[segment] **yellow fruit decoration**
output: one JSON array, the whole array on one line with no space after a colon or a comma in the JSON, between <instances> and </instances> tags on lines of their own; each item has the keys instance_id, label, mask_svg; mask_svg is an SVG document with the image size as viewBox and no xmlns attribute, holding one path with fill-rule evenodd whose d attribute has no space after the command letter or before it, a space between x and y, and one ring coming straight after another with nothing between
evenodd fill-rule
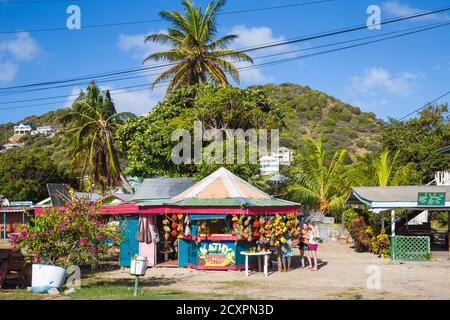
<instances>
[{"instance_id":1,"label":"yellow fruit decoration","mask_svg":"<svg viewBox=\"0 0 450 320\"><path fill-rule=\"evenodd\" d=\"M178 220L182 220L183 216L182 214L178 214Z\"/></svg>"}]
</instances>

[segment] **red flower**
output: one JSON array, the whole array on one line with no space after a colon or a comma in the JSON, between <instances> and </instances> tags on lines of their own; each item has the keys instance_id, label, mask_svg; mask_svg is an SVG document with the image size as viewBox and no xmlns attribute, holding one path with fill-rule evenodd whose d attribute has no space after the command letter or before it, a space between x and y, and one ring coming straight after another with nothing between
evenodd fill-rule
<instances>
[{"instance_id":1,"label":"red flower","mask_svg":"<svg viewBox=\"0 0 450 320\"><path fill-rule=\"evenodd\" d=\"M171 218L174 222L175 221L177 220L177 215L175 214L173 214Z\"/></svg>"},{"instance_id":2,"label":"red flower","mask_svg":"<svg viewBox=\"0 0 450 320\"><path fill-rule=\"evenodd\" d=\"M176 229L178 226L178 224L174 222L173 224L172 222L172 229Z\"/></svg>"},{"instance_id":3,"label":"red flower","mask_svg":"<svg viewBox=\"0 0 450 320\"><path fill-rule=\"evenodd\" d=\"M178 233L177 230L174 230L171 232L172 236L177 236Z\"/></svg>"}]
</instances>

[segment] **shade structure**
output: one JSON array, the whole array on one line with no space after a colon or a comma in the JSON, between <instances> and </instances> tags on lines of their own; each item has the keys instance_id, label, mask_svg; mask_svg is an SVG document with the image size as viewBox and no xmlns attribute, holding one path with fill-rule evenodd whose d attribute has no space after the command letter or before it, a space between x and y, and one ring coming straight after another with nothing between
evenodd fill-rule
<instances>
[{"instance_id":1,"label":"shade structure","mask_svg":"<svg viewBox=\"0 0 450 320\"><path fill-rule=\"evenodd\" d=\"M186 190L172 198L170 204L174 206L183 207L200 207L257 208L273 208L276 212L276 208L299 207L298 203L275 198L260 190L223 167L217 170L205 178Z\"/></svg>"},{"instance_id":2,"label":"shade structure","mask_svg":"<svg viewBox=\"0 0 450 320\"><path fill-rule=\"evenodd\" d=\"M214 199L237 198L262 199L270 199L270 196L232 173L223 167L222 167L217 170L205 178L183 192L173 198L175 200L183 200L191 198L200 199Z\"/></svg>"}]
</instances>

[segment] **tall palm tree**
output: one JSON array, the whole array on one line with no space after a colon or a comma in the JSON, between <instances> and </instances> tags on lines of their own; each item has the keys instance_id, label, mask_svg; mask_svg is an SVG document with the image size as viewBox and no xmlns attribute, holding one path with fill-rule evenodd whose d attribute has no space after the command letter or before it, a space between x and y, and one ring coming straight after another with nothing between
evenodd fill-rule
<instances>
[{"instance_id":1,"label":"tall palm tree","mask_svg":"<svg viewBox=\"0 0 450 320\"><path fill-rule=\"evenodd\" d=\"M254 62L247 54L227 48L233 39L237 39L237 35L231 34L215 39L217 32L216 14L225 3L225 0L210 1L204 12L199 8L195 8L189 0L183 0L184 14L177 11L161 11L160 16L171 23L173 27L168 29L166 33L155 33L146 36L144 40L171 46L169 50L152 54L145 58L144 62L151 60L169 62L172 66L156 78L152 85L152 89L158 83L169 80L168 93L180 86L202 83L213 83L225 86L230 85L226 73L239 83L239 73L236 67L230 61L243 61Z\"/></svg>"},{"instance_id":2,"label":"tall palm tree","mask_svg":"<svg viewBox=\"0 0 450 320\"><path fill-rule=\"evenodd\" d=\"M295 198L305 205L317 209L320 213L333 212L338 211L342 208L346 193L349 189L348 185L345 181L344 162L346 154L346 150L337 150L330 160L323 147L321 139L306 138L303 144L303 149L296 156L293 179L292 183L288 188L288 192Z\"/></svg>"},{"instance_id":3,"label":"tall palm tree","mask_svg":"<svg viewBox=\"0 0 450 320\"><path fill-rule=\"evenodd\" d=\"M411 163L404 165L398 164L398 152L394 153L388 150L386 150L374 155L372 154L364 158L357 162L355 167L348 172L350 178L353 184L364 186L394 186L407 184L409 179L413 164Z\"/></svg>"},{"instance_id":4,"label":"tall palm tree","mask_svg":"<svg viewBox=\"0 0 450 320\"><path fill-rule=\"evenodd\" d=\"M79 96L74 102L72 106L72 110L63 117L63 121L69 124L69 128L63 132L65 136L69 141L69 151L73 157L72 165L81 167L82 178L81 182L82 186L84 177L88 176L94 184L104 191L106 187L114 187L121 184L121 171L118 154L114 141L114 136L117 129L123 119L134 115L130 113L117 113L111 98L109 91L101 91L92 81L88 86L86 91L81 91Z\"/></svg>"}]
</instances>

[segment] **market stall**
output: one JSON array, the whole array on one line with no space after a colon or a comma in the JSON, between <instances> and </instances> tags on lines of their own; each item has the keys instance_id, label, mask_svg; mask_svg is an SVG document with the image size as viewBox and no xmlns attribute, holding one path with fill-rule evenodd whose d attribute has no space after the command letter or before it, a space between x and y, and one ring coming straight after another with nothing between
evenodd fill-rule
<instances>
[{"instance_id":1,"label":"market stall","mask_svg":"<svg viewBox=\"0 0 450 320\"><path fill-rule=\"evenodd\" d=\"M237 270L245 268L245 256L239 253L243 251L255 252L260 251L267 251L272 248L274 252L278 252L280 247L291 237L297 237L299 233L299 224L298 220L299 204L275 198L261 191L224 168L220 168L215 172L180 194L173 197L165 221L165 231L164 238L172 241L177 248L179 260L178 265L198 269L221 270ZM249 263L250 267L258 265L256 256L249 256Z\"/></svg>"},{"instance_id":2,"label":"market stall","mask_svg":"<svg viewBox=\"0 0 450 320\"><path fill-rule=\"evenodd\" d=\"M269 251L279 253L281 247L291 238L297 237L300 229L298 218L300 204L275 198L263 192L224 168L220 168L210 175L170 198L136 201L113 206L106 206L102 209L108 214L120 214L127 220L127 213L133 216L132 221L125 224L126 229L124 243L132 243L133 250L129 250L121 254L121 265L128 266L131 254L139 254L147 257L150 266L173 266L215 270L239 270L245 268L245 256L240 253L243 251L250 252ZM137 242L135 234L144 232L139 226L144 217L151 217L147 230L150 234L148 242ZM250 267L257 266L257 257L248 256ZM173 183L167 179L164 184Z\"/></svg>"}]
</instances>

